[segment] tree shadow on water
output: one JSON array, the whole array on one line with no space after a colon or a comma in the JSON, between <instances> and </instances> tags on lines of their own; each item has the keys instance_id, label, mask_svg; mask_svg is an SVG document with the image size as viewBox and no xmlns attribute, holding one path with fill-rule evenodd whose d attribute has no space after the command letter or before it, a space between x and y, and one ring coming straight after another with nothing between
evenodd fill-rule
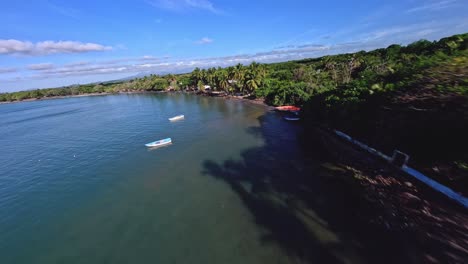
<instances>
[{"instance_id":1,"label":"tree shadow on water","mask_svg":"<svg viewBox=\"0 0 468 264\"><path fill-rule=\"evenodd\" d=\"M382 259L381 251L377 250L374 241L364 239L358 234L363 227L354 221L354 208L360 201L351 195L343 183L337 178L323 173L321 161L314 154L314 159L304 158L297 135L300 131L300 126L284 122L274 113L268 113L259 118L260 127L248 128L248 133L264 138L265 146L248 149L242 152L240 160L227 160L221 163L209 160L203 162L203 173L226 182L239 197L253 216L257 225L266 231L261 239L261 243L277 243L296 263L333 263L366 262L371 263L376 261L380 263L393 262L392 258ZM318 145L314 152L321 152Z\"/></svg>"},{"instance_id":2,"label":"tree shadow on water","mask_svg":"<svg viewBox=\"0 0 468 264\"><path fill-rule=\"evenodd\" d=\"M262 243L274 242L278 242L283 249L291 256L301 259L312 259L312 258L330 263L340 263L336 257L329 253L324 246L320 245L310 234L303 222L286 206L280 202L268 197L268 188L260 177L254 180L243 179L237 176L233 171L238 169L245 170L239 164L233 161L226 161L222 166L210 161L203 163L208 174L224 179L239 196L245 205L253 214L257 224L267 229L269 233L262 237Z\"/></svg>"}]
</instances>

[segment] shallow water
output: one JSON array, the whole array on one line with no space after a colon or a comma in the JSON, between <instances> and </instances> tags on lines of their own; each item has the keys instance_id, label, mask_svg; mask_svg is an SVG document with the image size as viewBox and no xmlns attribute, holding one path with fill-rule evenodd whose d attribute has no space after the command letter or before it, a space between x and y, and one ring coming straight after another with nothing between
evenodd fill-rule
<instances>
[{"instance_id":1,"label":"shallow water","mask_svg":"<svg viewBox=\"0 0 468 264\"><path fill-rule=\"evenodd\" d=\"M276 113L271 113L263 106L238 101L178 94L155 94L151 95L116 95L60 99L0 105L0 255L3 263L281 263L334 262L338 263L357 262L361 259L350 242L345 237L338 235L320 215L306 206L302 195L313 198L306 202L318 208L326 208L329 194L319 179L311 185L292 185L295 175L315 177L307 171L316 165L303 160L297 139L298 126L284 121ZM151 150L143 144L167 137L172 137L173 145ZM169 122L167 118L185 113L185 121Z\"/></svg>"}]
</instances>

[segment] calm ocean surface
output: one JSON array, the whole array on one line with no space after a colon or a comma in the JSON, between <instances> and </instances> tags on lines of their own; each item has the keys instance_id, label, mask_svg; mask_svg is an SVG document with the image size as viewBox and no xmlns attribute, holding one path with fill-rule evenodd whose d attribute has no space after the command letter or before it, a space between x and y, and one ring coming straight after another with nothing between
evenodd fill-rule
<instances>
[{"instance_id":1,"label":"calm ocean surface","mask_svg":"<svg viewBox=\"0 0 468 264\"><path fill-rule=\"evenodd\" d=\"M60 99L0 105L0 263L285 263L305 263L312 259L341 262L360 259L344 237L339 237L317 213L306 208L294 211L289 208L301 208L300 195L310 193L315 208L328 208L324 185L318 181L308 187L291 185L295 174L314 175L304 172L310 164L302 160L297 140L298 125L286 122L263 106L237 101L178 94L154 94L150 95L116 95ZM153 150L147 149L143 144L167 137L173 138L173 145ZM185 113L185 120L171 123L167 118Z\"/></svg>"}]
</instances>

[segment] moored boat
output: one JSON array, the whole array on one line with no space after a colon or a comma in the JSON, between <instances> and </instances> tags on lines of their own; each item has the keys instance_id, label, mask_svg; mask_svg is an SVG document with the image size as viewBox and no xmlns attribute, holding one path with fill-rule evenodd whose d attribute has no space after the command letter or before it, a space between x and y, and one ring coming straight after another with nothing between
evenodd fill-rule
<instances>
[{"instance_id":1,"label":"moored boat","mask_svg":"<svg viewBox=\"0 0 468 264\"><path fill-rule=\"evenodd\" d=\"M145 144L146 147L157 147L167 145L172 143L172 142L171 138L168 138L164 139L152 142Z\"/></svg>"},{"instance_id":2,"label":"moored boat","mask_svg":"<svg viewBox=\"0 0 468 264\"><path fill-rule=\"evenodd\" d=\"M281 106L275 107L276 110L281 111L289 111L296 112L301 110L301 108L295 106L291 106L289 105L287 106Z\"/></svg>"},{"instance_id":3,"label":"moored boat","mask_svg":"<svg viewBox=\"0 0 468 264\"><path fill-rule=\"evenodd\" d=\"M290 121L298 121L301 119L298 117L284 117L285 120Z\"/></svg>"},{"instance_id":4,"label":"moored boat","mask_svg":"<svg viewBox=\"0 0 468 264\"><path fill-rule=\"evenodd\" d=\"M184 115L180 115L176 116L168 119L171 121L175 121L184 119Z\"/></svg>"},{"instance_id":5,"label":"moored boat","mask_svg":"<svg viewBox=\"0 0 468 264\"><path fill-rule=\"evenodd\" d=\"M293 112L290 113L292 114L287 114L289 115L283 117L285 120L290 121L298 121L300 120L299 113L300 112L295 111Z\"/></svg>"}]
</instances>

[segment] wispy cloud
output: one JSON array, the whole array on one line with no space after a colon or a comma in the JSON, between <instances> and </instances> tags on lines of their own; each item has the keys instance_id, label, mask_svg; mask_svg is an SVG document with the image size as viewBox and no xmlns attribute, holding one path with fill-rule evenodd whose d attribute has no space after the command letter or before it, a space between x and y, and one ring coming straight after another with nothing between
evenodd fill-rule
<instances>
[{"instance_id":1,"label":"wispy cloud","mask_svg":"<svg viewBox=\"0 0 468 264\"><path fill-rule=\"evenodd\" d=\"M112 77L117 76L129 76L138 73L175 73L188 72L197 67L203 68L234 65L238 63L247 64L253 61L266 63L317 57L336 54L347 53L386 47L391 44L407 44L422 38L433 40L468 30L468 20L455 18L443 21L433 21L424 23L375 28L371 31L355 30L352 34L346 33L342 40L336 43L320 43L324 40L319 36L312 40L304 42L300 39L296 41L289 42L282 46L255 53L251 52L230 56L199 58L156 57L149 55L135 57L119 58L108 60L85 62L77 62L61 65L55 65L51 68L42 70L37 68L48 68L44 66L35 66L36 70L29 67L23 68L22 79L4 77L0 82L15 82L31 80L51 79L53 78L66 80L66 77L103 79L99 75Z\"/></svg>"},{"instance_id":2,"label":"wispy cloud","mask_svg":"<svg viewBox=\"0 0 468 264\"><path fill-rule=\"evenodd\" d=\"M433 22L422 23L396 26L384 28L376 29L376 30L360 34L357 35L359 39L368 42L372 41L377 42L384 44L395 43L406 43L418 40L422 38L429 38L435 35L435 33L446 32L452 23L452 21L448 21L442 22L433 21ZM458 32L454 32L450 34L457 33Z\"/></svg>"},{"instance_id":3,"label":"wispy cloud","mask_svg":"<svg viewBox=\"0 0 468 264\"><path fill-rule=\"evenodd\" d=\"M310 29L297 35L293 37L288 40L274 46L283 47L287 47L293 45L298 42L302 40L301 39L307 36L316 31L316 29Z\"/></svg>"},{"instance_id":4,"label":"wispy cloud","mask_svg":"<svg viewBox=\"0 0 468 264\"><path fill-rule=\"evenodd\" d=\"M407 35L412 35L420 29L419 27L402 29L394 28L386 29L382 29L373 33L361 36L359 40L330 45L300 43L262 52L229 56L202 58L190 58L180 59L168 57L160 58L147 55L139 57L114 59L91 63L85 62L79 62L71 63L60 66L49 67L49 65L36 65L33 67L29 66L28 69L36 73L25 77L25 79L36 79L61 78L77 76L91 76L116 74L157 73L161 74L168 73L174 73L187 72L192 70L196 67L205 68L218 66L223 67L234 65L240 63L247 64L253 61L267 63L317 57L328 55L361 51L362 50L370 50L383 47L389 44L382 37L390 34L397 39L402 41ZM413 41L418 39L410 39Z\"/></svg>"},{"instance_id":5,"label":"wispy cloud","mask_svg":"<svg viewBox=\"0 0 468 264\"><path fill-rule=\"evenodd\" d=\"M55 12L67 17L77 19L80 17L80 11L77 9L64 6L53 3L54 2L47 1L47 6Z\"/></svg>"},{"instance_id":6,"label":"wispy cloud","mask_svg":"<svg viewBox=\"0 0 468 264\"><path fill-rule=\"evenodd\" d=\"M325 55L331 53L337 53L354 48L350 45L359 46L361 43L331 46L319 45L305 45L293 46L287 49L281 49L250 54L243 54L231 56L224 56L220 57L183 59L162 58L158 58L151 56L145 56L141 57L116 59L111 61L104 61L93 63L72 63L61 66L57 66L46 69L46 65L40 70L41 66L37 65L34 69L27 67L31 70L33 70L37 73L28 77L32 79L63 78L65 77L76 76L104 75L122 73L167 73L171 72L173 73L189 71L196 67L204 68L218 66L224 67L240 63L247 64L253 61L262 62L276 62L280 61Z\"/></svg>"},{"instance_id":7,"label":"wispy cloud","mask_svg":"<svg viewBox=\"0 0 468 264\"><path fill-rule=\"evenodd\" d=\"M138 60L149 61L160 60L160 59L151 55L145 55L139 58L136 59Z\"/></svg>"},{"instance_id":8,"label":"wispy cloud","mask_svg":"<svg viewBox=\"0 0 468 264\"><path fill-rule=\"evenodd\" d=\"M85 43L74 41L46 41L34 43L27 41L23 41L12 39L4 40L0 39L0 55L11 55L15 54L35 56L54 54L67 53L83 53L97 51L107 51L112 49L112 47L93 43Z\"/></svg>"},{"instance_id":9,"label":"wispy cloud","mask_svg":"<svg viewBox=\"0 0 468 264\"><path fill-rule=\"evenodd\" d=\"M150 55L143 55L145 56L135 57L129 57L117 58L108 60L100 61L99 64L113 65L117 64L126 63L135 63L152 61L152 62L156 61L160 61L163 59L168 59L166 58L161 58ZM81 66L83 65L79 65L77 66ZM90 64L92 63L87 63Z\"/></svg>"},{"instance_id":10,"label":"wispy cloud","mask_svg":"<svg viewBox=\"0 0 468 264\"><path fill-rule=\"evenodd\" d=\"M451 7L458 1L456 0L445 0L439 1L441 0L438 0L434 1L429 1L429 3L424 4L407 10L406 12L409 13L411 13L423 11L435 11Z\"/></svg>"},{"instance_id":11,"label":"wispy cloud","mask_svg":"<svg viewBox=\"0 0 468 264\"><path fill-rule=\"evenodd\" d=\"M16 72L19 70L17 68L7 67L0 67L0 74L3 74Z\"/></svg>"},{"instance_id":12,"label":"wispy cloud","mask_svg":"<svg viewBox=\"0 0 468 264\"><path fill-rule=\"evenodd\" d=\"M203 38L195 42L196 44L203 45L213 43L214 40L210 38L206 37Z\"/></svg>"},{"instance_id":13,"label":"wispy cloud","mask_svg":"<svg viewBox=\"0 0 468 264\"><path fill-rule=\"evenodd\" d=\"M74 62L66 64L65 65L65 66L70 67L75 67L88 65L91 63L87 61L76 61L78 62Z\"/></svg>"},{"instance_id":14,"label":"wispy cloud","mask_svg":"<svg viewBox=\"0 0 468 264\"><path fill-rule=\"evenodd\" d=\"M27 69L35 71L40 71L52 69L54 68L54 65L51 63L42 63L38 64L31 64L27 66Z\"/></svg>"},{"instance_id":15,"label":"wispy cloud","mask_svg":"<svg viewBox=\"0 0 468 264\"><path fill-rule=\"evenodd\" d=\"M215 14L221 14L224 12L213 5L215 4L208 0L147 0L146 2L151 5L157 8L178 12L190 10L201 10L208 11Z\"/></svg>"},{"instance_id":16,"label":"wispy cloud","mask_svg":"<svg viewBox=\"0 0 468 264\"><path fill-rule=\"evenodd\" d=\"M360 24L370 24L381 21L384 19L388 19L391 18L395 11L395 7L391 4L383 3L384 5L377 8L369 12L365 15L359 18L357 21Z\"/></svg>"}]
</instances>

